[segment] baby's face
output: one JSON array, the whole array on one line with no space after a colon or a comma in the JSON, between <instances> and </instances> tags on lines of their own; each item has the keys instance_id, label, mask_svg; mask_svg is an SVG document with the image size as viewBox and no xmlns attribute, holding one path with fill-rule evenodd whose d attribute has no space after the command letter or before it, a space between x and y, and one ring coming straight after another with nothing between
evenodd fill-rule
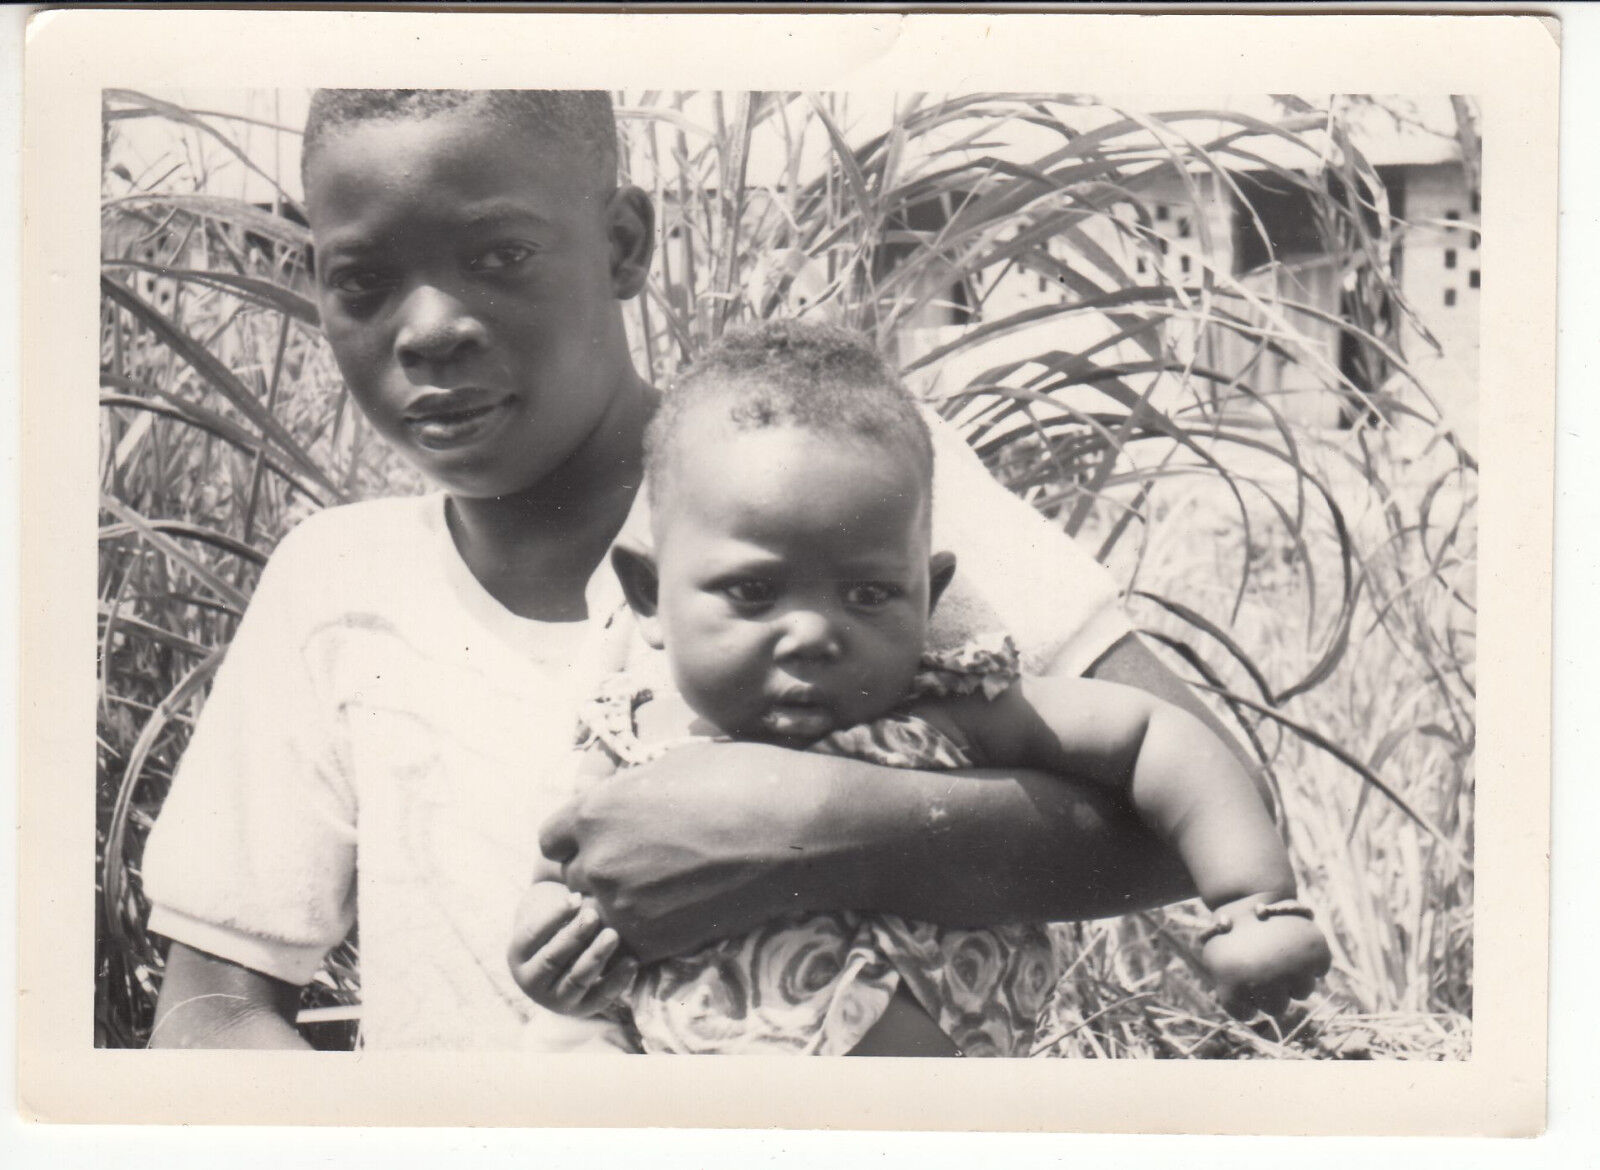
<instances>
[{"instance_id":1,"label":"baby's face","mask_svg":"<svg viewBox=\"0 0 1600 1170\"><path fill-rule=\"evenodd\" d=\"M923 650L930 608L928 500L915 462L869 445L784 427L742 432L716 420L686 419L667 494L656 517L659 626L677 686L690 706L728 735L802 747L832 732L882 715L904 697Z\"/></svg>"}]
</instances>

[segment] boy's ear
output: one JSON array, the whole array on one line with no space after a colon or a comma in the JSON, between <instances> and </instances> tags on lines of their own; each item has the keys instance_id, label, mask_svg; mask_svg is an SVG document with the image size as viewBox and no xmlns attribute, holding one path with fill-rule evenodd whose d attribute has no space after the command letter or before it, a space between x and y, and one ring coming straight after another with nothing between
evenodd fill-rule
<instances>
[{"instance_id":1,"label":"boy's ear","mask_svg":"<svg viewBox=\"0 0 1600 1170\"><path fill-rule=\"evenodd\" d=\"M654 208L649 196L637 186L622 186L611 196L606 209L613 291L618 300L627 300L639 294L647 280L654 247Z\"/></svg>"},{"instance_id":2,"label":"boy's ear","mask_svg":"<svg viewBox=\"0 0 1600 1170\"><path fill-rule=\"evenodd\" d=\"M658 609L658 575L654 559L647 551L620 540L611 551L611 563L620 583L628 605L635 615L642 637L654 649L663 649L664 641L661 634Z\"/></svg>"},{"instance_id":3,"label":"boy's ear","mask_svg":"<svg viewBox=\"0 0 1600 1170\"><path fill-rule=\"evenodd\" d=\"M933 554L930 558L930 576L929 607L930 613L952 580L956 567L956 559L954 553L942 551Z\"/></svg>"}]
</instances>

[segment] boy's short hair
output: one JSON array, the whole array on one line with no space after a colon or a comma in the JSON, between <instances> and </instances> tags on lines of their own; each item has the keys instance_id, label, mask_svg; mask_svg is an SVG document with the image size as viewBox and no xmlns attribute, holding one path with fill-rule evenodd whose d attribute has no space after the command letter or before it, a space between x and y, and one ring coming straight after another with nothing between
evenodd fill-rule
<instances>
[{"instance_id":1,"label":"boy's short hair","mask_svg":"<svg viewBox=\"0 0 1600 1170\"><path fill-rule=\"evenodd\" d=\"M302 174L327 137L344 126L368 122L423 120L457 110L473 111L534 132L593 160L598 187L607 192L617 186L617 129L611 94L597 90L318 89L313 92L305 126L302 153Z\"/></svg>"},{"instance_id":2,"label":"boy's short hair","mask_svg":"<svg viewBox=\"0 0 1600 1170\"><path fill-rule=\"evenodd\" d=\"M738 430L789 427L871 443L900 456L910 455L926 485L932 486L933 453L929 429L914 401L885 361L863 336L837 327L779 319L730 330L679 378L664 398L645 436L645 464L652 505L665 493L683 421L694 411L714 406Z\"/></svg>"}]
</instances>

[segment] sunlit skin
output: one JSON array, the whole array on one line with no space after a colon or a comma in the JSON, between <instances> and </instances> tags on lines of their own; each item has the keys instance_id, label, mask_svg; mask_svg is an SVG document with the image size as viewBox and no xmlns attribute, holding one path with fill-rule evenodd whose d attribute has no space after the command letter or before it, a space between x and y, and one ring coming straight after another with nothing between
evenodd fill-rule
<instances>
[{"instance_id":1,"label":"sunlit skin","mask_svg":"<svg viewBox=\"0 0 1600 1170\"><path fill-rule=\"evenodd\" d=\"M788 427L740 431L708 409L686 418L677 443L686 450L716 451L716 459L680 458L673 463L669 490L654 514L658 561L624 562L623 572L649 642L668 649L677 688L690 707L726 735L803 748L832 731L873 720L904 699L923 650L933 593L947 581L954 562L949 553L929 554L929 507L927 482L913 455L885 451L882 446Z\"/></svg>"}]
</instances>

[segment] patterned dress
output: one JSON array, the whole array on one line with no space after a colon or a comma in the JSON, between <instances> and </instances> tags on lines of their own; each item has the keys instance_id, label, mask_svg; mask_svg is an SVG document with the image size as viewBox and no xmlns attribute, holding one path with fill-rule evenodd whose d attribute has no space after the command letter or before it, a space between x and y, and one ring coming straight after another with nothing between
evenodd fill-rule
<instances>
[{"instance_id":1,"label":"patterned dress","mask_svg":"<svg viewBox=\"0 0 1600 1170\"><path fill-rule=\"evenodd\" d=\"M851 1051L883 1014L902 981L964 1056L1028 1056L1036 1022L1058 976L1049 937L1040 923L963 930L908 920L896 915L835 912L782 918L745 937L717 941L691 954L671 958L642 969L624 1000L640 1045L645 1052L709 1054L766 1053L841 1055ZM982 766L971 750L903 708L873 722L835 732L809 749L888 766L934 770ZM921 699L980 693L992 699L1017 678L1017 654L1008 637L990 646L973 643L953 652L925 656L904 708ZM647 747L638 741L634 713L652 694L621 673L607 680L580 719L580 744L607 752L618 766L637 766L688 740Z\"/></svg>"}]
</instances>

